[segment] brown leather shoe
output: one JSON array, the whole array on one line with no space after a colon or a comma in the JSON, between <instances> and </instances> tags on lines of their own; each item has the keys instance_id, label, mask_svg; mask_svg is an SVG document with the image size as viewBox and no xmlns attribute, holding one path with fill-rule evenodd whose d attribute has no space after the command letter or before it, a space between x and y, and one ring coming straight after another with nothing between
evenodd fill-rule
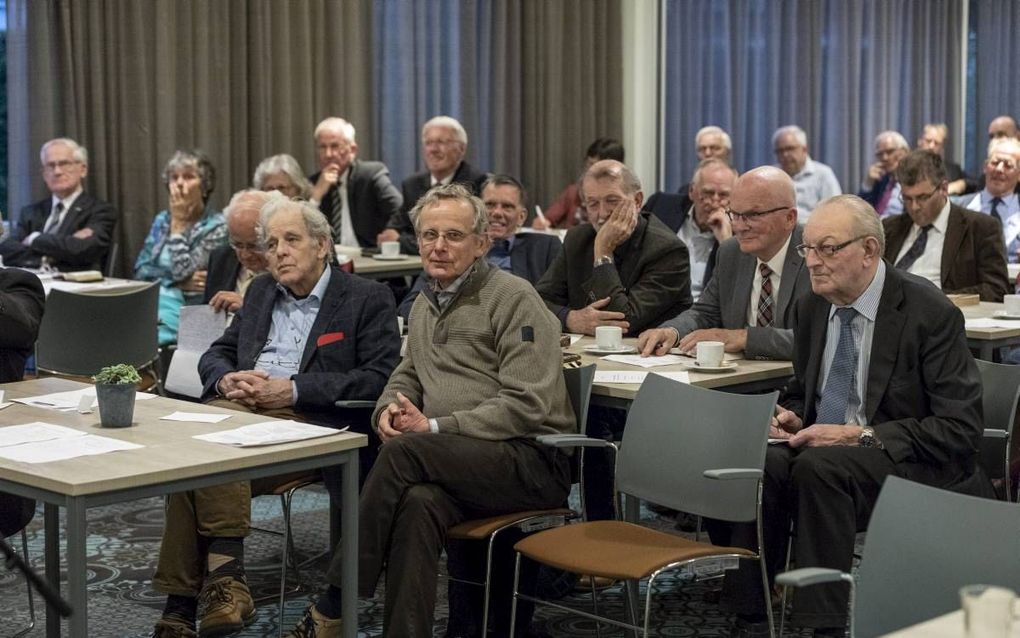
<instances>
[{"instance_id":1,"label":"brown leather shoe","mask_svg":"<svg viewBox=\"0 0 1020 638\"><path fill-rule=\"evenodd\" d=\"M156 624L151 638L196 638L197 636L193 624L189 624L177 618L161 618Z\"/></svg>"},{"instance_id":2,"label":"brown leather shoe","mask_svg":"<svg viewBox=\"0 0 1020 638\"><path fill-rule=\"evenodd\" d=\"M317 611L313 604L306 609L304 615L295 628L290 633L286 634L287 638L340 638L342 634L342 619L331 619L324 616Z\"/></svg>"},{"instance_id":3,"label":"brown leather shoe","mask_svg":"<svg viewBox=\"0 0 1020 638\"><path fill-rule=\"evenodd\" d=\"M215 580L206 582L199 596L200 607L204 610L200 618L198 638L209 638L231 634L250 624L256 618L256 610L249 589L244 581L230 576L226 576Z\"/></svg>"}]
</instances>

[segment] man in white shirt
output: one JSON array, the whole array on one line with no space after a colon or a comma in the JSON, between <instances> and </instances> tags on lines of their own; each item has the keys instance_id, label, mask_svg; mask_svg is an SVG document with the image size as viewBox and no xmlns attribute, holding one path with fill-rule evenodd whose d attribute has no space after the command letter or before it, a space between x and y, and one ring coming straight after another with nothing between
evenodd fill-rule
<instances>
[{"instance_id":1,"label":"man in white shirt","mask_svg":"<svg viewBox=\"0 0 1020 638\"><path fill-rule=\"evenodd\" d=\"M733 188L738 175L724 160L712 158L701 162L692 179L689 191L689 196L693 204L685 213L676 235L688 246L693 297L696 301L711 278L719 245L733 235L729 218L726 213Z\"/></svg>"},{"instance_id":2,"label":"man in white shirt","mask_svg":"<svg viewBox=\"0 0 1020 638\"><path fill-rule=\"evenodd\" d=\"M989 144L988 157L984 167L985 179L985 188L967 203L966 208L988 214L998 219L1002 224L1004 242L1009 262L1017 262L1020 258L1020 190L1020 140L1008 137L994 138Z\"/></svg>"},{"instance_id":3,"label":"man in white shirt","mask_svg":"<svg viewBox=\"0 0 1020 638\"><path fill-rule=\"evenodd\" d=\"M773 135L772 142L779 167L783 169L794 181L797 198L798 222L802 224L806 222L811 211L823 200L842 193L839 182L830 167L814 160L809 156L806 133L800 127L793 125L778 128Z\"/></svg>"}]
</instances>

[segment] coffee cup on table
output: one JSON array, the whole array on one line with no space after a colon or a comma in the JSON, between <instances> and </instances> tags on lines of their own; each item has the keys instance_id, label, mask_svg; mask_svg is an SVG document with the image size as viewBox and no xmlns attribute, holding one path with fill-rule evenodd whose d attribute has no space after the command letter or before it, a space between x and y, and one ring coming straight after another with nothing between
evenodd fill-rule
<instances>
[{"instance_id":1,"label":"coffee cup on table","mask_svg":"<svg viewBox=\"0 0 1020 638\"><path fill-rule=\"evenodd\" d=\"M396 257L400 255L400 241L385 241L380 244L381 255L385 257Z\"/></svg>"},{"instance_id":2,"label":"coffee cup on table","mask_svg":"<svg viewBox=\"0 0 1020 638\"><path fill-rule=\"evenodd\" d=\"M599 349L604 350L618 350L622 349L622 341L623 337L622 328L614 326L598 326L595 331L596 342Z\"/></svg>"},{"instance_id":3,"label":"coffee cup on table","mask_svg":"<svg viewBox=\"0 0 1020 638\"><path fill-rule=\"evenodd\" d=\"M724 346L723 342L715 341L702 341L697 343L696 348L696 361L698 366L703 367L718 367L722 365L724 353Z\"/></svg>"},{"instance_id":4,"label":"coffee cup on table","mask_svg":"<svg viewBox=\"0 0 1020 638\"><path fill-rule=\"evenodd\" d=\"M1013 605L1017 595L1009 588L986 585L966 585L960 589L961 604L964 614L965 638L1008 638L1011 634Z\"/></svg>"},{"instance_id":5,"label":"coffee cup on table","mask_svg":"<svg viewBox=\"0 0 1020 638\"><path fill-rule=\"evenodd\" d=\"M1005 313L1012 316L1016 316L1020 315L1020 295L1016 294L1006 294L1003 299Z\"/></svg>"}]
</instances>

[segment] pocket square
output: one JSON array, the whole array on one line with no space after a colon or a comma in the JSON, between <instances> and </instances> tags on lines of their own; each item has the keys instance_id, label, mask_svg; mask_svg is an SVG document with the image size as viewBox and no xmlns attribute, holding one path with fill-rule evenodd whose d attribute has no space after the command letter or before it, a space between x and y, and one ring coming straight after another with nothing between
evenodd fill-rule
<instances>
[{"instance_id":1,"label":"pocket square","mask_svg":"<svg viewBox=\"0 0 1020 638\"><path fill-rule=\"evenodd\" d=\"M338 341L342 341L345 337L344 332L335 332L331 333L325 333L318 337L317 342L317 347L322 347Z\"/></svg>"}]
</instances>

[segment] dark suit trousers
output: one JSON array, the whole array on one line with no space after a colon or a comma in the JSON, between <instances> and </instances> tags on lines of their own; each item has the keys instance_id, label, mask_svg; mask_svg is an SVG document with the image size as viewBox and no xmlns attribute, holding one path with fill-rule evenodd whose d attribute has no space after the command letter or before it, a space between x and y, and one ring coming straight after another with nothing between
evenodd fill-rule
<instances>
[{"instance_id":1,"label":"dark suit trousers","mask_svg":"<svg viewBox=\"0 0 1020 638\"><path fill-rule=\"evenodd\" d=\"M392 638L432 636L440 553L445 545L446 529L466 519L526 510L558 507L565 501L570 485L569 458L555 449L547 448L531 440L485 441L455 434L404 434L384 444L363 488L359 511L359 596L371 598L385 565L387 572L383 634ZM325 578L331 585L341 587L341 555L338 551Z\"/></svg>"},{"instance_id":2,"label":"dark suit trousers","mask_svg":"<svg viewBox=\"0 0 1020 638\"><path fill-rule=\"evenodd\" d=\"M866 528L877 497L886 476L896 473L896 466L884 451L854 447L824 447L795 450L785 445L771 445L767 450L763 503L765 556L771 584L777 570L784 565L791 520L794 524L793 562L796 567L825 567L851 572L856 533ZM849 589L845 583L800 588L794 591L792 623L804 627L842 627L846 623ZM740 568L727 573L723 589L723 605L727 610L744 614L765 614L759 566L743 560ZM713 542L755 549L757 544L754 524L727 525L713 521L709 528Z\"/></svg>"}]
</instances>

